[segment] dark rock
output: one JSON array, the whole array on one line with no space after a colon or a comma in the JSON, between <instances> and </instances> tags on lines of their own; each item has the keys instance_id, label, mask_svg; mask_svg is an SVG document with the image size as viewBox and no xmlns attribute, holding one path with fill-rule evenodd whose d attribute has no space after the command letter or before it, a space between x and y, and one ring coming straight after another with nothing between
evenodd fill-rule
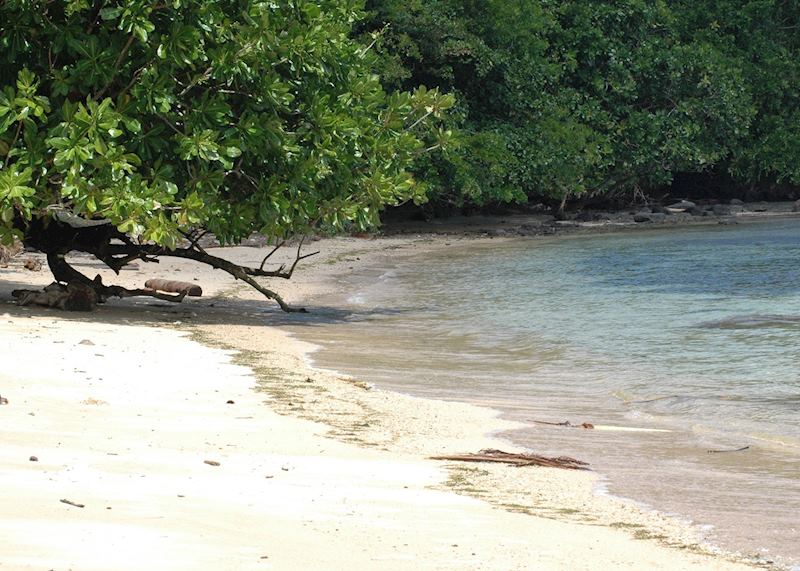
<instances>
[{"instance_id":1,"label":"dark rock","mask_svg":"<svg viewBox=\"0 0 800 571\"><path fill-rule=\"evenodd\" d=\"M730 200L730 204L732 205L743 206L744 204L745 203L741 200L735 198Z\"/></svg>"},{"instance_id":2,"label":"dark rock","mask_svg":"<svg viewBox=\"0 0 800 571\"><path fill-rule=\"evenodd\" d=\"M594 212L586 211L582 211L576 216L575 220L583 222L590 222L605 221L610 219L609 214Z\"/></svg>"},{"instance_id":3,"label":"dark rock","mask_svg":"<svg viewBox=\"0 0 800 571\"><path fill-rule=\"evenodd\" d=\"M731 214L735 214L742 213L744 210L744 206L736 204L736 205L732 204L729 208Z\"/></svg>"},{"instance_id":4,"label":"dark rock","mask_svg":"<svg viewBox=\"0 0 800 571\"><path fill-rule=\"evenodd\" d=\"M792 209L793 212L800 212L800 200L798 200L794 202Z\"/></svg>"},{"instance_id":5,"label":"dark rock","mask_svg":"<svg viewBox=\"0 0 800 571\"><path fill-rule=\"evenodd\" d=\"M755 212L765 212L769 210L769 205L765 202L759 202L748 205L748 210Z\"/></svg>"},{"instance_id":6,"label":"dark rock","mask_svg":"<svg viewBox=\"0 0 800 571\"><path fill-rule=\"evenodd\" d=\"M673 214L669 210L662 205L658 204L656 204L651 207L651 213L666 214Z\"/></svg>"},{"instance_id":7,"label":"dark rock","mask_svg":"<svg viewBox=\"0 0 800 571\"><path fill-rule=\"evenodd\" d=\"M684 223L692 219L692 215L687 213L683 212L679 213L670 216L669 221L675 224Z\"/></svg>"},{"instance_id":8,"label":"dark rock","mask_svg":"<svg viewBox=\"0 0 800 571\"><path fill-rule=\"evenodd\" d=\"M34 462L38 462L38 457L33 455L31 457L30 455L29 461Z\"/></svg>"},{"instance_id":9,"label":"dark rock","mask_svg":"<svg viewBox=\"0 0 800 571\"><path fill-rule=\"evenodd\" d=\"M705 215L705 211L695 206L686 210L691 216L700 217Z\"/></svg>"},{"instance_id":10,"label":"dark rock","mask_svg":"<svg viewBox=\"0 0 800 571\"><path fill-rule=\"evenodd\" d=\"M668 214L663 213L659 213L653 212L655 213L650 214L651 221L654 222L661 223L666 221L667 215Z\"/></svg>"},{"instance_id":11,"label":"dark rock","mask_svg":"<svg viewBox=\"0 0 800 571\"><path fill-rule=\"evenodd\" d=\"M534 232L538 231L542 228L542 224L537 222L531 222L529 223L524 223L519 226L519 230Z\"/></svg>"},{"instance_id":12,"label":"dark rock","mask_svg":"<svg viewBox=\"0 0 800 571\"><path fill-rule=\"evenodd\" d=\"M638 212L633 217L634 222L641 223L652 222L652 214L645 212Z\"/></svg>"},{"instance_id":13,"label":"dark rock","mask_svg":"<svg viewBox=\"0 0 800 571\"><path fill-rule=\"evenodd\" d=\"M612 216L612 221L619 223L629 223L633 222L633 217L636 213L631 214L623 213L617 213Z\"/></svg>"},{"instance_id":14,"label":"dark rock","mask_svg":"<svg viewBox=\"0 0 800 571\"><path fill-rule=\"evenodd\" d=\"M731 214L731 208L729 205L719 204L715 204L712 208L713 213L718 216L723 216Z\"/></svg>"}]
</instances>

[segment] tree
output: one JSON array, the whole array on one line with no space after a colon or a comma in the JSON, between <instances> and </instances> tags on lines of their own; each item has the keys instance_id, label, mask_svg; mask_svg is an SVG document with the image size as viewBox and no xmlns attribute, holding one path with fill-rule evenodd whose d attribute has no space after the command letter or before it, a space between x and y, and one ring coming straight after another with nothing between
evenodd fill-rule
<instances>
[{"instance_id":1,"label":"tree","mask_svg":"<svg viewBox=\"0 0 800 571\"><path fill-rule=\"evenodd\" d=\"M422 158L414 168L435 186L433 197L458 204L510 203L544 199L563 207L567 199L582 195L629 198L668 188L676 173L712 173L740 185L800 184L800 142L796 127L800 105L800 44L797 33L800 11L796 2L711 0L670 2L657 0L367 0L370 17L361 27L369 31L387 30L377 48L382 57L382 77L388 89L406 90L422 83L457 95L457 112L450 117L456 145L448 154Z\"/></svg>"},{"instance_id":2,"label":"tree","mask_svg":"<svg viewBox=\"0 0 800 571\"><path fill-rule=\"evenodd\" d=\"M425 199L425 189L406 169L417 155L440 146L448 134L432 130L431 121L440 118L453 99L423 88L386 95L376 75L373 50L349 37L361 11L358 0L283 0L279 2L237 0L7 0L0 5L0 236L7 242L15 237L45 253L57 282L88 285L101 296L153 294L106 285L81 274L64 259L71 250L91 253L115 271L135 260L153 261L162 256L187 257L226 271L291 311L278 294L259 283L256 278L290 278L294 269L243 268L209 254L197 242L209 231L223 244L235 244L257 230L279 245L286 239L322 229L365 228L377 223L383 206Z\"/></svg>"}]
</instances>

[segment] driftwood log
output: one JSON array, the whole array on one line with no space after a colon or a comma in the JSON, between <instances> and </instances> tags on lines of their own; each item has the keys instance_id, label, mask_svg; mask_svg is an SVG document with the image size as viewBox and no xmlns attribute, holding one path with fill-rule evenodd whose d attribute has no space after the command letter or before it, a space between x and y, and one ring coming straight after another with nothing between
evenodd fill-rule
<instances>
[{"instance_id":1,"label":"driftwood log","mask_svg":"<svg viewBox=\"0 0 800 571\"><path fill-rule=\"evenodd\" d=\"M588 470L588 463L569 457L564 456L558 457L547 457L535 454L513 453L506 452L494 449L483 449L477 453L434 456L430 459L443 460L477 462L495 462L511 464L521 467L524 466L541 466L575 470Z\"/></svg>"},{"instance_id":2,"label":"driftwood log","mask_svg":"<svg viewBox=\"0 0 800 571\"><path fill-rule=\"evenodd\" d=\"M191 297L202 297L202 288L198 285L186 282L160 279L150 279L145 282L145 288L148 289L157 290L172 293L184 293Z\"/></svg>"}]
</instances>

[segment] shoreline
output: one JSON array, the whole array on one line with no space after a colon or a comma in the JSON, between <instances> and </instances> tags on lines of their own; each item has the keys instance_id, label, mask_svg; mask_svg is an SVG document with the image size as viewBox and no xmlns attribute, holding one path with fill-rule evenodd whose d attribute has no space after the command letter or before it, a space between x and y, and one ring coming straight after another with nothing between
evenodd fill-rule
<instances>
[{"instance_id":1,"label":"shoreline","mask_svg":"<svg viewBox=\"0 0 800 571\"><path fill-rule=\"evenodd\" d=\"M220 354L253 373L244 373L256 387L251 399L243 396L256 416L275 416L290 421L293 430L312 433L331 445L316 443L305 452L315 457L320 448L334 448L346 457L377 454L390 472L394 463L410 463L429 477L421 489L442 494L436 501L455 502L456 520L475 508L481 514L470 545L482 544L477 556L460 561L460 568L504 568L523 569L543 564L538 558L543 550L551 568L666 568L748 569L732 554L722 554L700 542L699 530L673 518L614 497L594 493L598 476L545 468L519 468L477 464L448 466L425 457L438 452L453 453L477 451L479 447L498 447L497 432L511 428L513 424L497 418L497 411L482 407L418 398L381 390L370 390L367 382L310 366L310 344L294 339L280 327L288 321L255 294L207 270L194 270L199 281L211 296L179 307L149 302L114 302L84 319L69 318L59 311L14 309L13 314L32 314L64 323L67 328L81 321L131 321L151 327L155 324L182 329L219 356L217 346L238 351L233 357L227 351ZM374 262L375 258L420 255L427 249L446 247L439 237L406 237L371 240L348 238L325 241L326 253L303 270L312 279L291 285L287 297L294 302L337 289L336 277ZM523 553L508 554L508 546L488 554L490 547L476 538L486 535L488 522L515 538L511 543ZM420 547L427 544L430 557L445 555L442 542L416 537ZM405 501L394 496L402 491L395 481L383 502L400 511ZM225 254L259 258L257 248L225 248ZM186 264L171 263L164 271L187 272ZM141 268L121 276L129 281L141 280ZM358 538L379 522L371 521L358 530ZM397 561L385 568L408 568L408 562ZM461 503L451 498L469 496L469 510ZM448 238L451 245L476 238ZM568 552L553 553L553 544L566 547ZM547 539L531 540L533 529ZM433 568L449 568L442 558ZM312 490L319 491L320 482L309 482ZM21 273L19 279L44 276ZM500 441L503 449L514 449L505 441ZM415 517L430 517L425 509ZM337 534L347 523L346 519L336 529ZM370 543L377 550L380 543Z\"/></svg>"},{"instance_id":2,"label":"shoreline","mask_svg":"<svg viewBox=\"0 0 800 571\"><path fill-rule=\"evenodd\" d=\"M757 553L747 554L720 547L707 537L713 528L706 524L692 522L687 516L666 512L609 489L610 480L602 473L580 474L570 481L574 487L566 495L560 495L561 490L546 476L542 480L518 478L515 470L477 464L468 482L458 474L451 474L449 486L457 492L481 499L503 509L558 519L626 529L635 539L652 538L669 547L716 555L764 568L784 569L774 558ZM379 267L389 259L395 265L399 256L406 264L432 251L440 251L445 245L463 249L464 244L485 248L498 241L491 237L479 237L459 232L445 236L437 235L431 243L431 235L417 235L406 252L391 243L366 254L363 249L357 250L361 257L359 263L362 268ZM418 395L412 398L430 399L449 404L463 404L493 411L496 415L485 427L484 435L494 440L493 446L513 451L537 452L512 441L515 429L530 424L524 423L509 427L497 426L502 422L516 422L500 418L503 412L487 404ZM597 430L667 432L661 429L638 429L625 426L595 426ZM320 366L310 353L309 364L314 368L339 377L349 378L349 374ZM532 239L532 244L545 240L580 238L590 234L578 231L567 235ZM386 390L402 396L414 395L394 386ZM509 242L526 243L526 238L508 237ZM763 222L766 217L759 216L747 220L748 223ZM674 228L661 226L645 229L670 231ZM539 490L532 505L530 489ZM799 218L796 213L775 218ZM304 338L296 327L292 334ZM396 234L378 241L396 239ZM631 229L642 231L641 226Z\"/></svg>"}]
</instances>

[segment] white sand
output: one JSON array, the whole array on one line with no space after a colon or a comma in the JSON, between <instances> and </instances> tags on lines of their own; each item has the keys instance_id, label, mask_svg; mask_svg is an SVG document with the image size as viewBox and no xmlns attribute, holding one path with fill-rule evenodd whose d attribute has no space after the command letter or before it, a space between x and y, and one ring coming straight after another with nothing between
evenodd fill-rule
<instances>
[{"instance_id":1,"label":"white sand","mask_svg":"<svg viewBox=\"0 0 800 571\"><path fill-rule=\"evenodd\" d=\"M748 569L743 565L637 536L663 535L671 543L693 544L693 532L664 517L615 500L591 495L592 476L565 471L470 465L450 468L425 457L436 451L462 452L498 443L482 436L485 430L505 427L490 410L367 390L336 375L306 368L305 347L278 329L259 324L265 320L252 305L222 300L211 309L207 299L165 309L116 301L94 314L75 316L49 310L10 308L0 319L0 393L10 404L0 406L0 569L112 570L379 569L595 570L600 569ZM174 328L174 320L198 333L201 339L250 349L242 358L256 367L258 379L246 368L231 364L231 353L199 345ZM198 268L194 274L209 293L230 287L223 275ZM47 276L10 269L0 279L46 283ZM349 240L330 246L337 257L362 245ZM331 277L351 260L345 256L326 270ZM123 272L122 281L139 282L143 275ZM235 255L259 257L255 249L238 249ZM163 263L158 277L169 276L172 266ZM86 505L81 508L59 502L63 499Z\"/></svg>"}]
</instances>

